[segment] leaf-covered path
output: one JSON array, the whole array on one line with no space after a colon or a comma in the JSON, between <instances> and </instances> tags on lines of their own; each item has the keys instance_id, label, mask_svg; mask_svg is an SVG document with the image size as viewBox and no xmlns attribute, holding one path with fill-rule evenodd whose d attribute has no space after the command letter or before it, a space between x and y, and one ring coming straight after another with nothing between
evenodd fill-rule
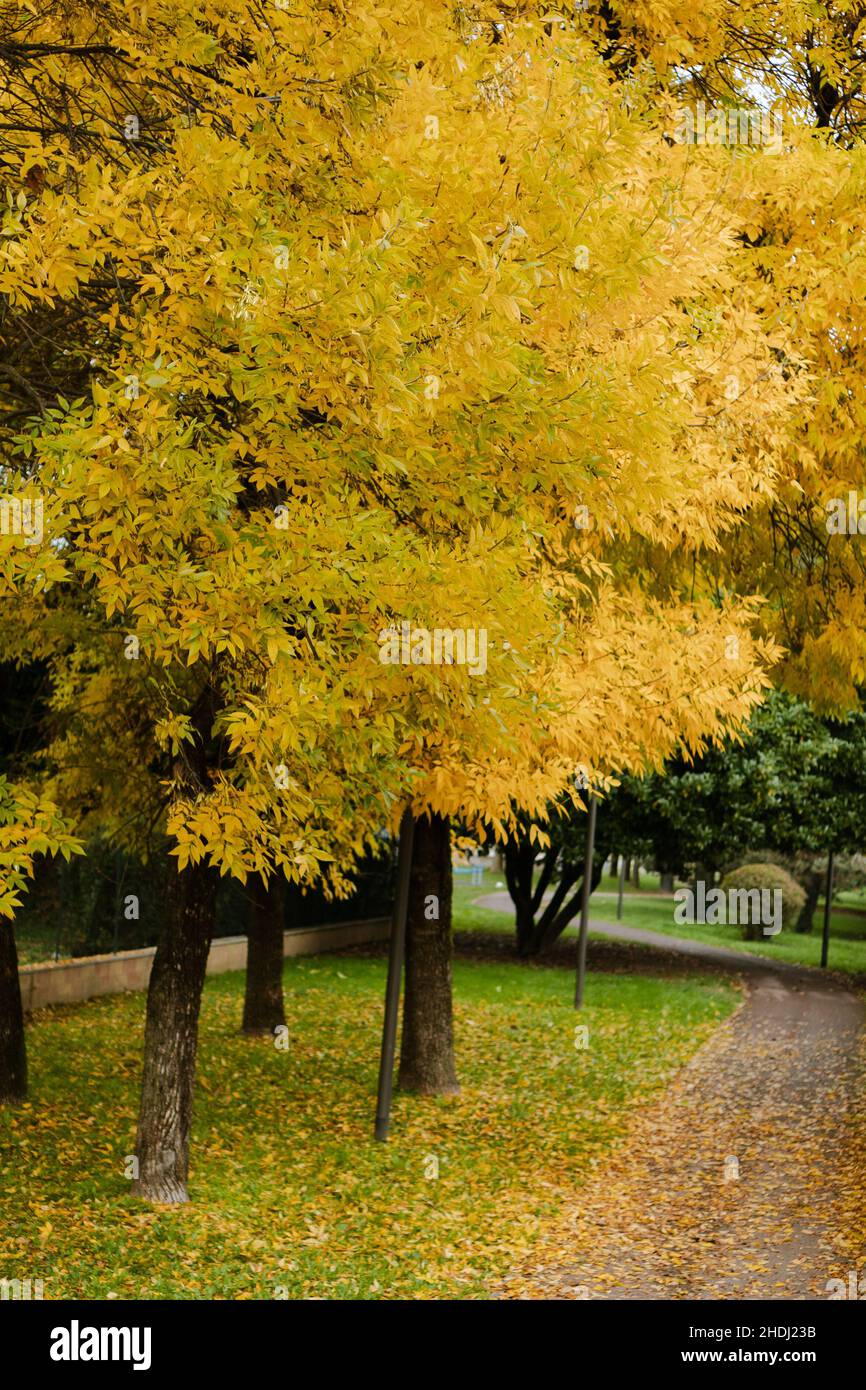
<instances>
[{"instance_id":1,"label":"leaf-covered path","mask_svg":"<svg viewBox=\"0 0 866 1390\"><path fill-rule=\"evenodd\" d=\"M577 1190L573 1206L528 1264L513 1274L502 1293L510 1298L723 1299L827 1299L829 1279L847 1280L851 1270L866 1274L866 1175L864 1171L862 1033L866 1013L862 1000L837 982L803 969L666 937L664 947L703 957L709 966L737 971L747 984L745 1002L694 1057L662 1099L640 1114L628 1137L599 1175ZM615 936L633 932L593 922L593 927ZM493 908L493 894L482 903Z\"/></svg>"}]
</instances>

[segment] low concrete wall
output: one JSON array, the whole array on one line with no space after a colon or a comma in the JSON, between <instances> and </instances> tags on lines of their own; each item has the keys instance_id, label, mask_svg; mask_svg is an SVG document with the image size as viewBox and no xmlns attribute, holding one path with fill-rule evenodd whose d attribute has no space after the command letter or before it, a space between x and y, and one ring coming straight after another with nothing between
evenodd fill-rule
<instances>
[{"instance_id":1,"label":"low concrete wall","mask_svg":"<svg viewBox=\"0 0 866 1390\"><path fill-rule=\"evenodd\" d=\"M145 948L126 952L23 966L19 971L24 1011L28 1013L51 1004L80 1002L99 996L146 989L156 948ZM292 930L284 934L284 955L289 956L317 954L349 946L387 939L390 928L390 918L378 918ZM217 939L212 943L206 973L213 974L243 969L246 963L247 939L244 935Z\"/></svg>"}]
</instances>

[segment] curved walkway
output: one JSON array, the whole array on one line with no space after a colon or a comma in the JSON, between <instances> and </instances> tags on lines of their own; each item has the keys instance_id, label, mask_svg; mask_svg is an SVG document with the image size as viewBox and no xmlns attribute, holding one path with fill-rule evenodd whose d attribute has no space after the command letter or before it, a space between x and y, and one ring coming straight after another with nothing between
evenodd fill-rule
<instances>
[{"instance_id":1,"label":"curved walkway","mask_svg":"<svg viewBox=\"0 0 866 1390\"><path fill-rule=\"evenodd\" d=\"M513 1273L503 1293L510 1298L717 1299L827 1299L852 1272L866 1282L866 1244L854 1234L866 1184L864 1164L862 1033L866 1017L863 999L838 981L807 968L620 925L591 920L593 932L702 959L709 969L739 974L747 985L744 1002L692 1059L662 1098L640 1112L628 1135L599 1175L578 1190L572 1205L527 1266ZM512 911L507 892L479 897L478 906Z\"/></svg>"}]
</instances>

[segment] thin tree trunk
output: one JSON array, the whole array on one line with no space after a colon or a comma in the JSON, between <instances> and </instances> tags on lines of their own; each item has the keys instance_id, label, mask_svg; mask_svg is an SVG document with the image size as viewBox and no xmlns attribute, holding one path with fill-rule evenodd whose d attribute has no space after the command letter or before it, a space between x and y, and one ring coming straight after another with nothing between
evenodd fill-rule
<instances>
[{"instance_id":1,"label":"thin tree trunk","mask_svg":"<svg viewBox=\"0 0 866 1390\"><path fill-rule=\"evenodd\" d=\"M14 1103L27 1097L27 1066L23 1011L19 980L17 952L13 924L9 921L0 921L0 1103Z\"/></svg>"},{"instance_id":2,"label":"thin tree trunk","mask_svg":"<svg viewBox=\"0 0 866 1390\"><path fill-rule=\"evenodd\" d=\"M535 924L533 937L531 954L536 955L555 940L564 928L567 922L557 930L557 924L561 910L575 884L582 880L583 866L569 864L562 867L559 882L548 904Z\"/></svg>"},{"instance_id":3,"label":"thin tree trunk","mask_svg":"<svg viewBox=\"0 0 866 1390\"><path fill-rule=\"evenodd\" d=\"M398 1084L401 1089L427 1094L445 1094L458 1092L453 1046L451 959L452 955L451 924L452 879L449 819L435 815L418 819L415 825L406 946L405 998Z\"/></svg>"},{"instance_id":4,"label":"thin tree trunk","mask_svg":"<svg viewBox=\"0 0 866 1390\"><path fill-rule=\"evenodd\" d=\"M528 844L528 840L522 842L512 839L507 840L504 853L506 881L510 895L515 906L517 947L519 957L527 957L532 953L533 945L535 911L533 905L532 883L534 860L534 850Z\"/></svg>"},{"instance_id":5,"label":"thin tree trunk","mask_svg":"<svg viewBox=\"0 0 866 1390\"><path fill-rule=\"evenodd\" d=\"M516 910L516 936L518 956L523 959L527 958L533 954L534 926L534 918L530 907L525 899L521 899Z\"/></svg>"},{"instance_id":6,"label":"thin tree trunk","mask_svg":"<svg viewBox=\"0 0 866 1390\"><path fill-rule=\"evenodd\" d=\"M706 893L715 885L715 870L711 868L706 864L702 862L695 863L695 870L692 885L696 898L699 896L699 884L704 883Z\"/></svg>"},{"instance_id":7,"label":"thin tree trunk","mask_svg":"<svg viewBox=\"0 0 866 1390\"><path fill-rule=\"evenodd\" d=\"M824 885L825 874L819 871L810 870L800 881L806 895L804 906L795 925L795 932L800 933L808 933L812 931L814 915L817 909L818 900Z\"/></svg>"},{"instance_id":8,"label":"thin tree trunk","mask_svg":"<svg viewBox=\"0 0 866 1390\"><path fill-rule=\"evenodd\" d=\"M285 1025L283 990L285 879L280 873L272 875L266 885L260 875L253 875L247 886L248 911L247 920L248 947L244 1009L242 1028L245 1033L273 1035L277 1028Z\"/></svg>"},{"instance_id":9,"label":"thin tree trunk","mask_svg":"<svg viewBox=\"0 0 866 1390\"><path fill-rule=\"evenodd\" d=\"M536 888L532 897L532 911L535 915L540 908L556 868L559 857L559 847L550 847L545 854L545 858Z\"/></svg>"},{"instance_id":10,"label":"thin tree trunk","mask_svg":"<svg viewBox=\"0 0 866 1390\"><path fill-rule=\"evenodd\" d=\"M664 893L674 893L674 875L672 872L662 871L660 874L660 891Z\"/></svg>"},{"instance_id":11,"label":"thin tree trunk","mask_svg":"<svg viewBox=\"0 0 866 1390\"><path fill-rule=\"evenodd\" d=\"M518 953L521 958L528 959L539 955L555 942L573 919L580 907L581 891L569 898L575 885L581 883L583 868L582 863L566 862L559 866L560 877L547 902L541 901L560 859L560 850L549 850L535 892L531 889L535 852L527 837L526 841L509 840L506 847L506 875L510 894L515 904ZM591 888L594 892L603 877L604 864L608 856L605 840L594 859Z\"/></svg>"},{"instance_id":12,"label":"thin tree trunk","mask_svg":"<svg viewBox=\"0 0 866 1390\"><path fill-rule=\"evenodd\" d=\"M200 1003L214 923L216 876L204 863L184 869L170 884L165 922L153 963L148 992L141 1101L136 1149L138 1176L132 1191L153 1202L178 1203L187 1201L188 1161Z\"/></svg>"},{"instance_id":13,"label":"thin tree trunk","mask_svg":"<svg viewBox=\"0 0 866 1390\"><path fill-rule=\"evenodd\" d=\"M583 889L583 868L569 880L569 890L576 882L580 885L575 893L557 911L556 915L538 933L538 943L535 954L541 954L559 938L580 911ZM595 855L590 884L590 891L595 892L603 875L603 861Z\"/></svg>"}]
</instances>

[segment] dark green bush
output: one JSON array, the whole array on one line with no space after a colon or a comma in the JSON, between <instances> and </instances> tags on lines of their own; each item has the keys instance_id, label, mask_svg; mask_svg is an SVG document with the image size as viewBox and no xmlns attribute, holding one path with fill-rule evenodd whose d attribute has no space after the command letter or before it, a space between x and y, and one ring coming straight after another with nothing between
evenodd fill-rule
<instances>
[{"instance_id":1,"label":"dark green bush","mask_svg":"<svg viewBox=\"0 0 866 1390\"><path fill-rule=\"evenodd\" d=\"M805 904L805 892L788 872L779 865L771 863L752 863L743 866L726 875L720 886L726 894L731 890L780 890L782 906L782 929L793 929ZM766 935L761 920L750 920L742 923L744 939L752 940L773 941L773 935Z\"/></svg>"}]
</instances>

